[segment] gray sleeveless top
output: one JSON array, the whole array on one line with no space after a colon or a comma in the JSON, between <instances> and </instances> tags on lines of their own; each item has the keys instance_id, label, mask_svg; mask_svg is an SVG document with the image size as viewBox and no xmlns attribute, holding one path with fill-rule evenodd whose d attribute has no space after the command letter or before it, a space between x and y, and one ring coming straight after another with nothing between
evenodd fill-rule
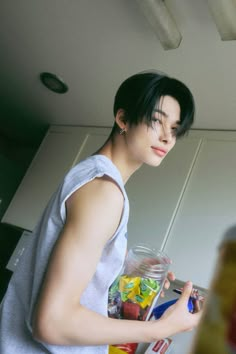
<instances>
[{"instance_id":1,"label":"gray sleeveless top","mask_svg":"<svg viewBox=\"0 0 236 354\"><path fill-rule=\"evenodd\" d=\"M56 192L52 197L39 222L35 229L19 266L14 273L9 284L8 289L1 305L0 312L0 354L37 354L41 353L66 354L89 354L93 353L104 354L108 352L108 346L54 346L43 343L36 342L32 337L31 320L34 306L48 261L52 249L65 222L65 203L70 195L82 186L95 178L107 175L115 181L122 191L124 198L124 205L122 217L120 224L116 232L110 240L106 243L95 273L91 281L82 296L81 303L85 306L107 317L107 311L108 291L109 287L121 270L125 258L127 243L126 235L129 212L129 204L120 173L114 164L106 157L102 155L94 155L82 161L70 170Z\"/></svg>"}]
</instances>

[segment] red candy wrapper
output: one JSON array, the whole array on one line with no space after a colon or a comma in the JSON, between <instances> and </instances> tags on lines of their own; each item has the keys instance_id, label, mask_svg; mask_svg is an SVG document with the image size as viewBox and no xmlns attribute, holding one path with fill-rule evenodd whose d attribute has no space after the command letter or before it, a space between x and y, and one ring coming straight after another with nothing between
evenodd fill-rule
<instances>
[{"instance_id":1,"label":"red candy wrapper","mask_svg":"<svg viewBox=\"0 0 236 354\"><path fill-rule=\"evenodd\" d=\"M136 343L125 343L127 344L122 344L112 345L115 347L120 349L126 353L131 354L135 354L136 348L137 350L138 344Z\"/></svg>"},{"instance_id":2,"label":"red candy wrapper","mask_svg":"<svg viewBox=\"0 0 236 354\"><path fill-rule=\"evenodd\" d=\"M172 339L168 338L164 338L166 339L162 339L154 343L151 343L145 352L145 354L165 354L170 353L171 348L170 348L172 341Z\"/></svg>"},{"instance_id":3,"label":"red candy wrapper","mask_svg":"<svg viewBox=\"0 0 236 354\"><path fill-rule=\"evenodd\" d=\"M123 318L133 320L138 320L140 311L140 306L137 304L129 302L125 302L122 304L123 314Z\"/></svg>"}]
</instances>

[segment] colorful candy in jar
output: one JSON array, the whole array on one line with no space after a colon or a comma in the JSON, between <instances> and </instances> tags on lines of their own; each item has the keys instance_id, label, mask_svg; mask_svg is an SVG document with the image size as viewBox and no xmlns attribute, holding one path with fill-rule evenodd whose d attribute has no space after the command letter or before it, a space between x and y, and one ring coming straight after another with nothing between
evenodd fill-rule
<instances>
[{"instance_id":1,"label":"colorful candy in jar","mask_svg":"<svg viewBox=\"0 0 236 354\"><path fill-rule=\"evenodd\" d=\"M123 275L118 277L111 287L109 293L109 297L110 301L108 307L109 316L111 317L128 319L145 320L151 305L152 305L154 299L160 290L160 283L156 280L151 278L135 277L131 277L127 275Z\"/></svg>"},{"instance_id":2,"label":"colorful candy in jar","mask_svg":"<svg viewBox=\"0 0 236 354\"><path fill-rule=\"evenodd\" d=\"M120 319L121 317L121 295L119 291L119 281L120 277L118 277L111 286L109 290L108 299L108 313L109 317L114 318Z\"/></svg>"}]
</instances>

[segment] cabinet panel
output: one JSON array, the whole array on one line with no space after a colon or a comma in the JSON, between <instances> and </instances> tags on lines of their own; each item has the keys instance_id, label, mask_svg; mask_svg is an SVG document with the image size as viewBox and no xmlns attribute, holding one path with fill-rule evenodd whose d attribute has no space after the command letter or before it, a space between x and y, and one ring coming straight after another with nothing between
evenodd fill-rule
<instances>
[{"instance_id":1,"label":"cabinet panel","mask_svg":"<svg viewBox=\"0 0 236 354\"><path fill-rule=\"evenodd\" d=\"M80 146L82 145L85 138L85 131L81 130L76 130L72 128L51 127L47 135L43 141L37 153L25 175L12 200L2 220L4 222L15 225L27 230L32 230L34 227L50 197L66 172L73 164Z\"/></svg>"},{"instance_id":2,"label":"cabinet panel","mask_svg":"<svg viewBox=\"0 0 236 354\"><path fill-rule=\"evenodd\" d=\"M86 138L79 154L77 158L76 159L75 163L77 163L81 160L93 154L104 144L107 139L111 129L107 128L90 128L86 134Z\"/></svg>"},{"instance_id":3,"label":"cabinet panel","mask_svg":"<svg viewBox=\"0 0 236 354\"><path fill-rule=\"evenodd\" d=\"M128 242L129 246L141 242L148 243L160 249L165 242L165 238L168 233L169 226L175 214L191 170L201 140L200 137L189 137L178 141L173 149L159 167L142 166L130 179L127 183L126 187L130 202L130 217L128 231Z\"/></svg>"},{"instance_id":4,"label":"cabinet panel","mask_svg":"<svg viewBox=\"0 0 236 354\"><path fill-rule=\"evenodd\" d=\"M236 141L217 138L204 138L190 178L174 221L169 234L165 248L166 253L173 259L173 267L176 273L177 278L184 280L190 279L196 284L207 289L214 271L218 254L218 247L222 239L224 233L229 226L235 223L236 177L236 166L235 162L236 148Z\"/></svg>"}]
</instances>

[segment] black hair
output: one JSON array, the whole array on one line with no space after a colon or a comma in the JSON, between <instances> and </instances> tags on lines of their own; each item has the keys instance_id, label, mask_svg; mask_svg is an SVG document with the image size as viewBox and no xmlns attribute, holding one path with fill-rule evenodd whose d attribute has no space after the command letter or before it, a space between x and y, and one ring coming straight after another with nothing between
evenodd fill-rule
<instances>
[{"instance_id":1,"label":"black hair","mask_svg":"<svg viewBox=\"0 0 236 354\"><path fill-rule=\"evenodd\" d=\"M193 95L185 84L178 80L167 76L166 74L153 71L154 72L142 72L134 75L125 80L120 86L115 96L113 109L114 117L119 109L123 109L125 113L125 118L130 125L137 125L142 122L145 122L149 127L152 123L152 117L154 109L158 105L161 97L168 95L176 99L180 106L180 124L175 137L180 137L186 134L193 124L195 111L195 105Z\"/></svg>"}]
</instances>

